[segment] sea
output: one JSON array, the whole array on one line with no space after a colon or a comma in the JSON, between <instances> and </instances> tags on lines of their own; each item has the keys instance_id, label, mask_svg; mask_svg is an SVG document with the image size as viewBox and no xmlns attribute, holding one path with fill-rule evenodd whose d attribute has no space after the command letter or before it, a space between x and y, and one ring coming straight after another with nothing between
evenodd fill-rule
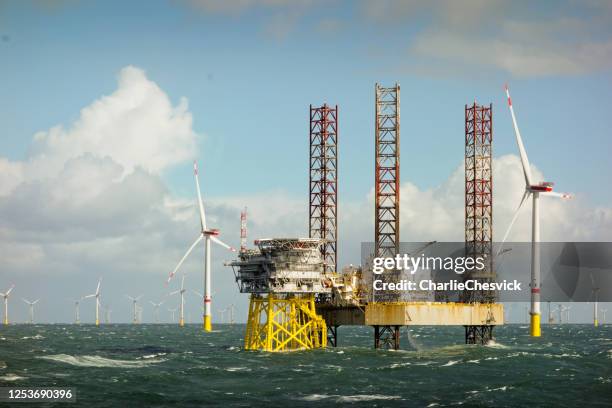
<instances>
[{"instance_id":1,"label":"sea","mask_svg":"<svg viewBox=\"0 0 612 408\"><path fill-rule=\"evenodd\" d=\"M527 326L513 324L495 328L495 340L486 346L465 345L463 327L420 327L402 328L402 351L373 350L373 329L369 327L339 327L338 346L318 350L276 353L243 350L244 325L217 325L212 333L204 333L199 325L178 326L161 324L55 325L23 325L0 326L0 387L70 387L76 391L76 402L61 406L108 407L234 407L299 407L341 405L364 407L441 407L458 405L481 407L612 407L612 325L599 326L567 324L543 326L542 338L529 338ZM52 403L27 404L17 406L60 406Z\"/></svg>"}]
</instances>

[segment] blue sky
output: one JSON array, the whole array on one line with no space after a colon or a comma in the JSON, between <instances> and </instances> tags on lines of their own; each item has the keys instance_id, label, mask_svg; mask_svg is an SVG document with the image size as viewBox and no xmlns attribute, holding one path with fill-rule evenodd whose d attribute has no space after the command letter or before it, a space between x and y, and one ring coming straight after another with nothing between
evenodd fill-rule
<instances>
[{"instance_id":1,"label":"blue sky","mask_svg":"<svg viewBox=\"0 0 612 408\"><path fill-rule=\"evenodd\" d=\"M474 100L494 106L494 155L501 156L517 153L502 85L508 81L531 162L563 191L576 192L585 212L612 208L608 177L612 169L610 128L612 48L611 7L605 2L487 2L467 2L460 10L451 2L442 0L424 5L414 1L342 2L247 0L232 2L197 0L134 2L96 1L0 1L0 156L12 162L26 162L33 156L32 136L60 124L69 129L79 118L82 109L117 89L117 79L124 66L138 67L177 105L184 96L188 101L198 148L194 153L204 171L206 194L213 199L255 196L274 192L289 200L290 205L304 205L295 213L304 215L307 202L308 105L327 103L340 105L340 202L361 209L373 186L373 84L401 83L401 177L422 192L438 191L462 163L464 106ZM156 174L173 199L193 200L190 159L180 159ZM305 234L306 218L294 224L279 224L266 230L263 221L253 229L264 236L276 230L295 235ZM371 239L369 224L358 228L357 242ZM177 248L188 245L189 237L175 242ZM282 230L288 225L296 232Z\"/></svg>"}]
</instances>

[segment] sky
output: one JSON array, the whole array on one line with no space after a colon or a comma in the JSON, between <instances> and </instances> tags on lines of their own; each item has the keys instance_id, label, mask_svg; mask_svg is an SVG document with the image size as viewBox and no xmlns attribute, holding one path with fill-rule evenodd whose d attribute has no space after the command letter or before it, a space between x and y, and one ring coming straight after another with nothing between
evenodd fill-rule
<instances>
[{"instance_id":1,"label":"sky","mask_svg":"<svg viewBox=\"0 0 612 408\"><path fill-rule=\"evenodd\" d=\"M113 321L129 322L132 305L125 296L143 294L144 320L152 320L151 302L166 299L161 316L167 320L178 299L164 296L179 283L164 284L167 276L199 232L191 161L198 160L210 224L220 228L225 242L239 245L239 212L249 206L249 238L308 235L308 106L325 103L339 105L339 264L358 263L360 242L373 240L374 84L401 84L401 236L403 241L463 240L463 194L464 106L475 101L494 106L494 238L501 239L522 194L522 174L503 87L508 82L535 179L555 182L555 188L576 195L571 202L546 201L541 224L544 241L609 241L612 236L612 193L609 188L612 69L612 5L605 1L518 2L441 0L424 3L414 1L214 0L126 2L110 1L0 1L0 291L16 284L10 307L13 320L25 321L28 307L19 299L40 299L37 321L72 321L71 300L93 292L99 277L103 277L101 302L113 310ZM213 313L235 303L237 321L245 320L248 295L238 293L231 269L222 265L233 256L215 247ZM202 290L202 253L195 252L185 265L188 289ZM529 210L522 210L509 238L521 242L529 238ZM199 321L199 299L191 293L187 299L187 320ZM93 302L83 301L82 321L93 320ZM589 305L578 305L572 319L589 318ZM516 309L510 319L522 320L522 313Z\"/></svg>"}]
</instances>

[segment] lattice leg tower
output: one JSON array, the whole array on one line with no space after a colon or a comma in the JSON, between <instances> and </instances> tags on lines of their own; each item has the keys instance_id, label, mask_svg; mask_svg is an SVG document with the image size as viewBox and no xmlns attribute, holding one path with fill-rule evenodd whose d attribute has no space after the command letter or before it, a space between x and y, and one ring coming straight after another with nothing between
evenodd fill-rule
<instances>
[{"instance_id":1,"label":"lattice leg tower","mask_svg":"<svg viewBox=\"0 0 612 408\"><path fill-rule=\"evenodd\" d=\"M399 210L400 194L400 87L397 83L394 87L385 88L376 83L375 88L375 222L374 257L393 257L399 252L400 238L400 215ZM400 292L387 291L383 294L373 294L372 301L398 301L400 297ZM400 271L387 270L380 277L384 282L397 282L400 277Z\"/></svg>"},{"instance_id":2,"label":"lattice leg tower","mask_svg":"<svg viewBox=\"0 0 612 408\"><path fill-rule=\"evenodd\" d=\"M251 295L245 338L245 349L275 352L322 348L327 346L327 328L324 319L316 313L314 295L300 296L289 295L283 296L270 293L266 296Z\"/></svg>"},{"instance_id":3,"label":"lattice leg tower","mask_svg":"<svg viewBox=\"0 0 612 408\"><path fill-rule=\"evenodd\" d=\"M492 256L493 210L492 150L492 105L482 107L475 102L472 106L465 106L465 239L466 257L484 257L486 268L476 274L466 274L465 279L477 279L482 282L489 282L495 279ZM465 341L469 344L484 344L492 338L493 325L482 325L480 326L465 326L466 334ZM495 291L466 291L462 297L462 301L470 303L494 303L496 298Z\"/></svg>"}]
</instances>

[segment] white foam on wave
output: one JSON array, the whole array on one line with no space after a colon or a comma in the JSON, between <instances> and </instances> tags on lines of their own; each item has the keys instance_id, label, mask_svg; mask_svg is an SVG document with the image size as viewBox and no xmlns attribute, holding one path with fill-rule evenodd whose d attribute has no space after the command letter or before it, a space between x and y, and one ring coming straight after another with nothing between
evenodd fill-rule
<instances>
[{"instance_id":1,"label":"white foam on wave","mask_svg":"<svg viewBox=\"0 0 612 408\"><path fill-rule=\"evenodd\" d=\"M7 367L7 366L6 362L2 361L0 361L0 369L6 369Z\"/></svg>"},{"instance_id":2,"label":"white foam on wave","mask_svg":"<svg viewBox=\"0 0 612 408\"><path fill-rule=\"evenodd\" d=\"M147 355L142 356L142 359L152 359L157 357L166 355L166 353L162 353L164 352L160 353L159 353Z\"/></svg>"},{"instance_id":3,"label":"white foam on wave","mask_svg":"<svg viewBox=\"0 0 612 408\"><path fill-rule=\"evenodd\" d=\"M447 364L442 365L442 367L446 367L455 365L456 364L460 362L457 360L451 360L446 363Z\"/></svg>"},{"instance_id":4,"label":"white foam on wave","mask_svg":"<svg viewBox=\"0 0 612 408\"><path fill-rule=\"evenodd\" d=\"M508 349L509 347L500 343L499 343L494 340L490 340L486 343L486 347L498 349Z\"/></svg>"},{"instance_id":5,"label":"white foam on wave","mask_svg":"<svg viewBox=\"0 0 612 408\"><path fill-rule=\"evenodd\" d=\"M167 360L161 359L133 360L124 360L112 359L94 355L86 355L76 356L64 354L58 354L56 355L50 355L37 357L42 359L64 363L79 367L116 368L140 368L159 363Z\"/></svg>"},{"instance_id":6,"label":"white foam on wave","mask_svg":"<svg viewBox=\"0 0 612 408\"><path fill-rule=\"evenodd\" d=\"M45 337L39 334L37 334L33 336L28 336L22 337L22 340L33 339L37 340L40 339L44 339Z\"/></svg>"},{"instance_id":7,"label":"white foam on wave","mask_svg":"<svg viewBox=\"0 0 612 408\"><path fill-rule=\"evenodd\" d=\"M343 402L348 403L368 401L383 400L393 400L400 399L400 396L389 395L373 394L369 395L365 394L350 395L320 394L310 394L299 399L310 402L314 402L323 400L328 399L335 399L335 402Z\"/></svg>"},{"instance_id":8,"label":"white foam on wave","mask_svg":"<svg viewBox=\"0 0 612 408\"><path fill-rule=\"evenodd\" d=\"M336 402L359 402L363 401L386 400L391 400L400 399L400 396L380 395L372 394L374 395L365 395L361 394L359 395L339 396Z\"/></svg>"},{"instance_id":9,"label":"white foam on wave","mask_svg":"<svg viewBox=\"0 0 612 408\"><path fill-rule=\"evenodd\" d=\"M0 376L0 381L5 381L10 382L22 380L27 378L26 377L22 377L15 374L10 373L4 376Z\"/></svg>"},{"instance_id":10,"label":"white foam on wave","mask_svg":"<svg viewBox=\"0 0 612 408\"><path fill-rule=\"evenodd\" d=\"M229 367L224 370L230 372L235 372L244 371L248 372L252 371L250 368L246 367Z\"/></svg>"}]
</instances>

